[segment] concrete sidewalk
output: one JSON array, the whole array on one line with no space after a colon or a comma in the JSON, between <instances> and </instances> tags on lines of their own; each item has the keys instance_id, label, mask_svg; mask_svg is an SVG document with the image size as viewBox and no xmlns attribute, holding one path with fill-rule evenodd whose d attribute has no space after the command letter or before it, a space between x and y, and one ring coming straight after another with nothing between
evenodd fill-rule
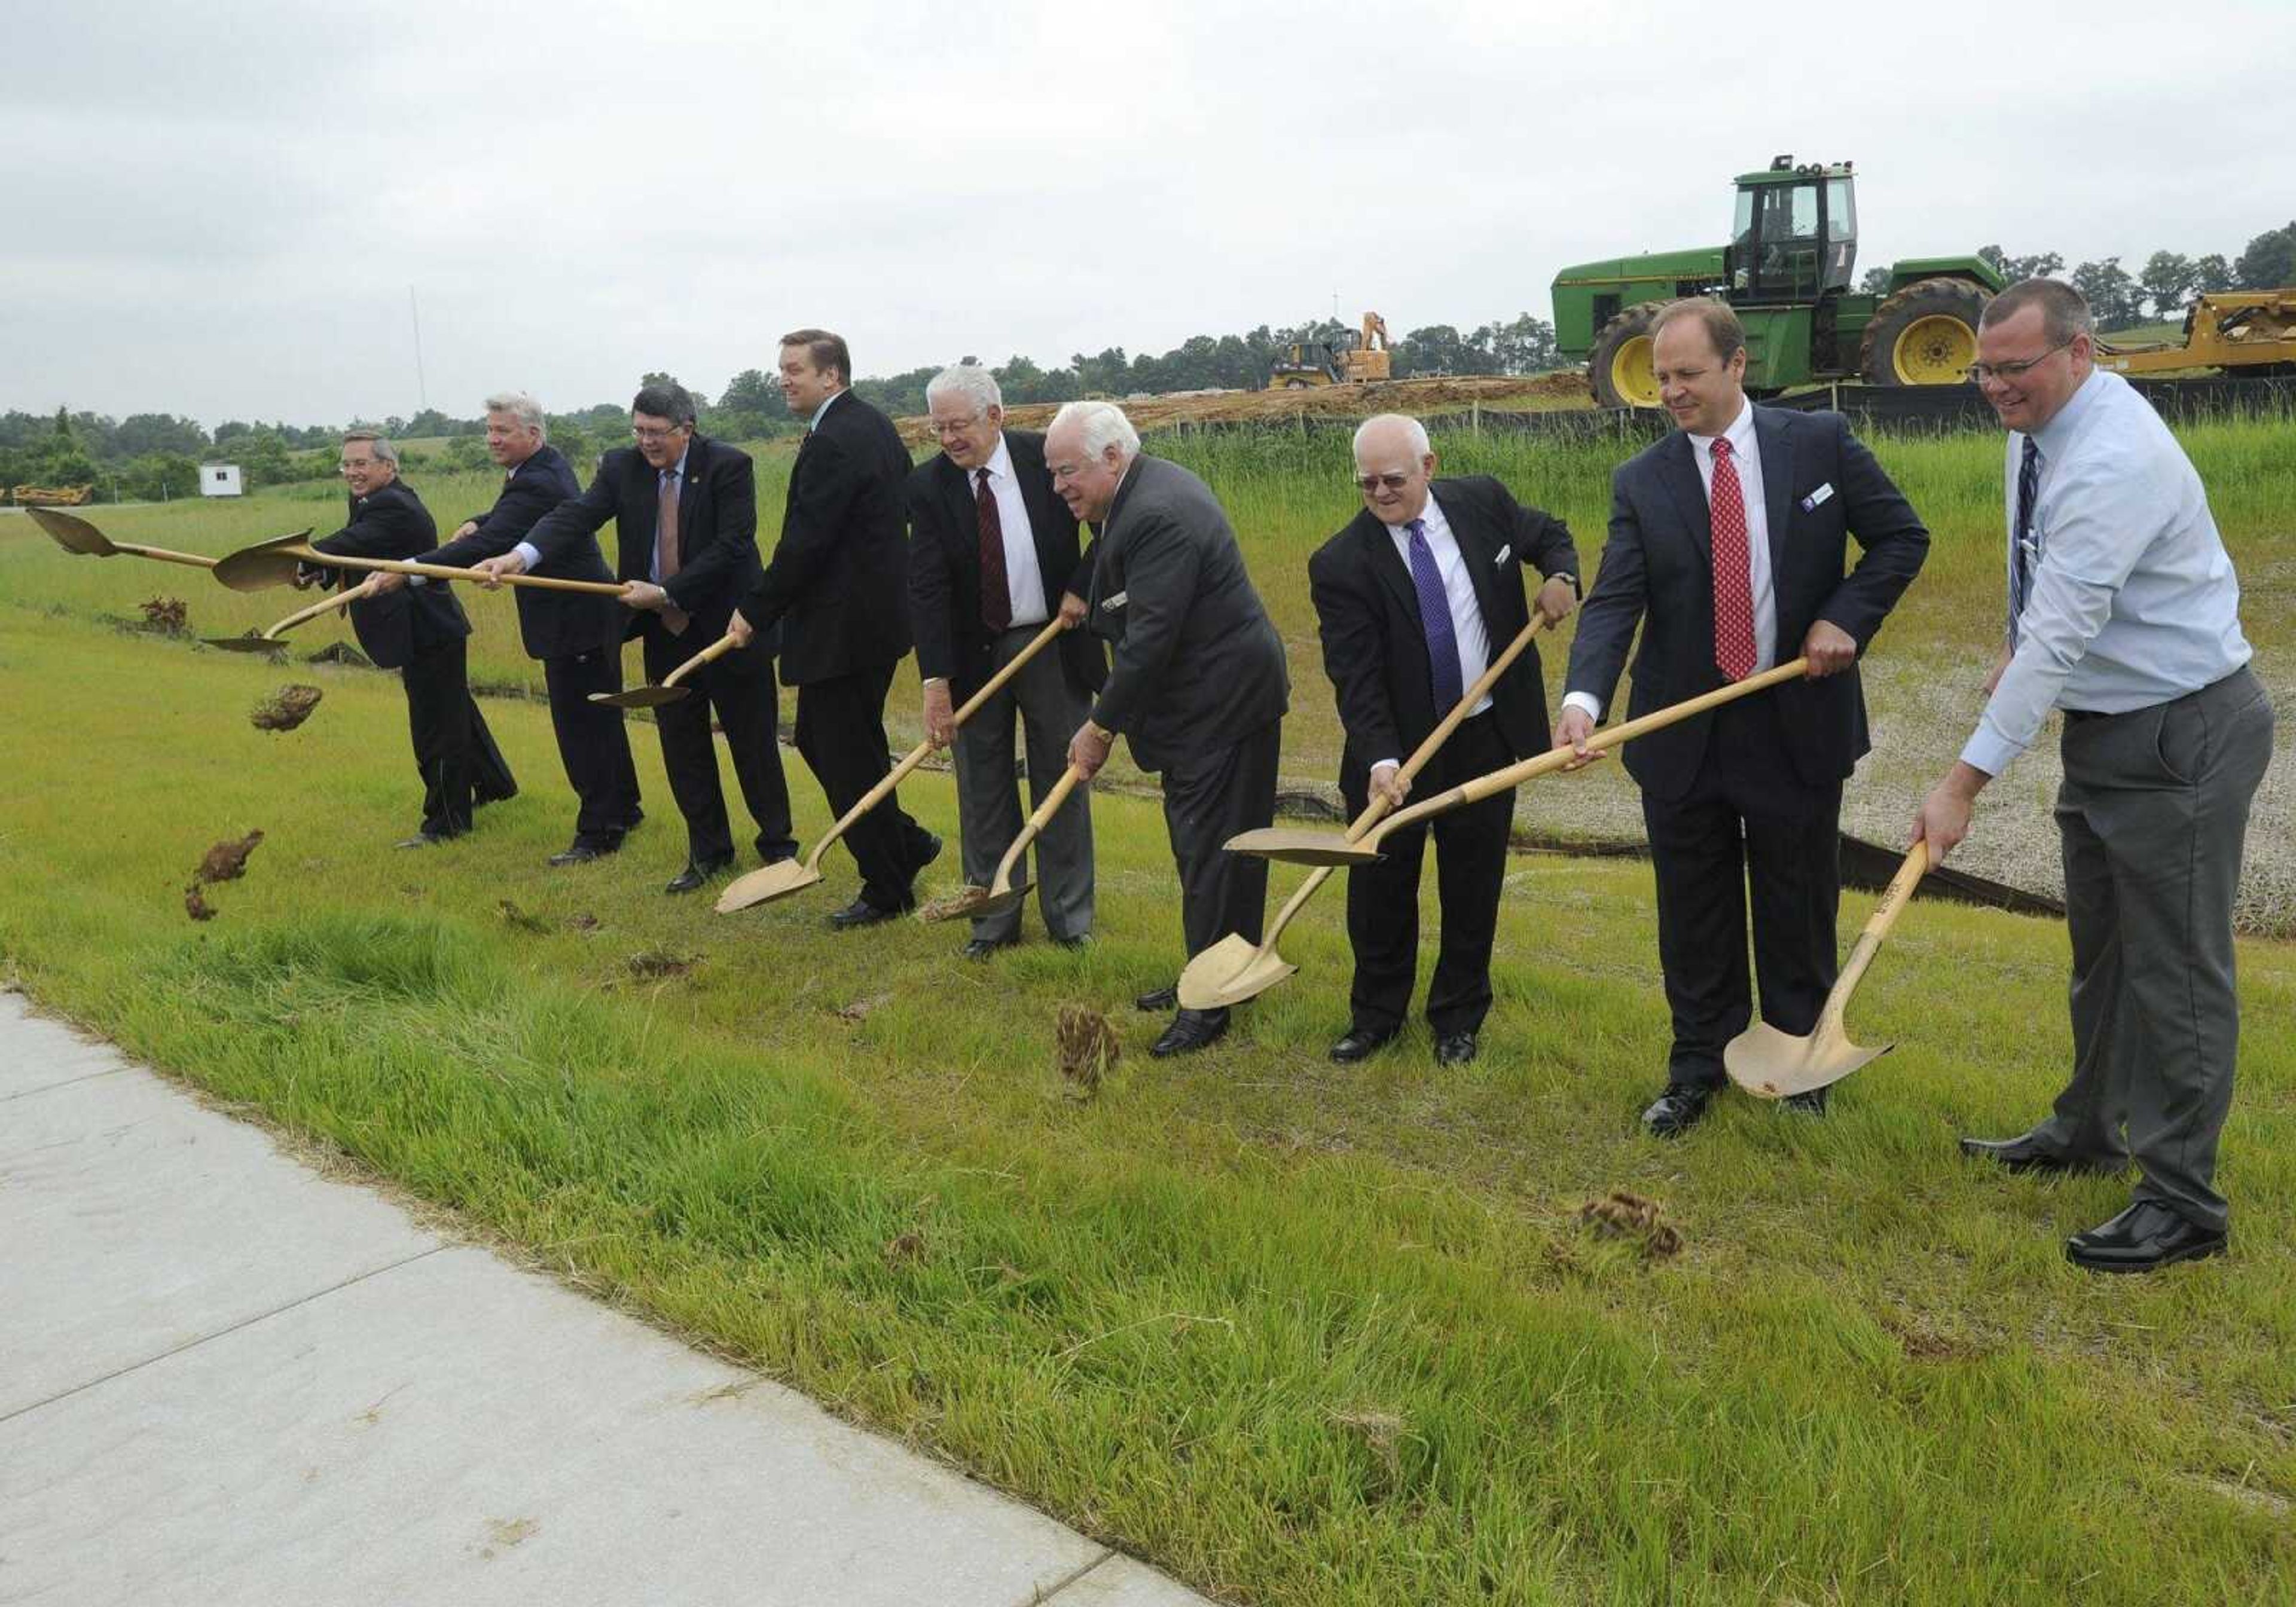
<instances>
[{"instance_id":1,"label":"concrete sidewalk","mask_svg":"<svg viewBox=\"0 0 2296 1607\"><path fill-rule=\"evenodd\" d=\"M0 993L0 1603L732 1603L908 1607L1165 1607L1204 1599L1028 1508L883 1439L837 1423L802 1398L471 1247L443 1240L369 1189L325 1181L276 1151L270 1140Z\"/></svg>"}]
</instances>

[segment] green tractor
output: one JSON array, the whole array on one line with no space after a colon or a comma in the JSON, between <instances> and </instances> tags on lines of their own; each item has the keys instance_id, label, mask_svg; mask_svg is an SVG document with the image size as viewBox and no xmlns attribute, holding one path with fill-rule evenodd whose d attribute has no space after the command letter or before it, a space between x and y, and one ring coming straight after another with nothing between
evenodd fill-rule
<instances>
[{"instance_id":1,"label":"green tractor","mask_svg":"<svg viewBox=\"0 0 2296 1607\"><path fill-rule=\"evenodd\" d=\"M1902 259L1890 269L1887 288L1878 294L1853 290L1857 224L1852 164L1804 164L1780 155L1767 169L1738 176L1733 240L1725 247L1618 258L1563 268L1554 280L1554 325L1560 354L1566 361L1586 361L1594 397L1604 407L1654 407L1660 402L1652 370L1650 327L1660 305L1683 296L1714 293L1728 300L1744 325L1748 344L1747 389L1764 396L1810 382L1857 379L1879 386L1960 384L1973 359L1979 315L2006 281L1988 262L1975 257Z\"/></svg>"}]
</instances>

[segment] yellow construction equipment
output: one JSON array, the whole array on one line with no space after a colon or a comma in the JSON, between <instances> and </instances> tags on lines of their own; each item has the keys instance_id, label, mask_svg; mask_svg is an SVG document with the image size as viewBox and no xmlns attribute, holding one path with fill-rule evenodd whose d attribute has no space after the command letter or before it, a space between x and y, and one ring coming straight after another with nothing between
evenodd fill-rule
<instances>
[{"instance_id":1,"label":"yellow construction equipment","mask_svg":"<svg viewBox=\"0 0 2296 1607\"><path fill-rule=\"evenodd\" d=\"M2281 290L2215 292L2200 296L2187 311L2183 344L2154 343L2120 346L2100 338L2095 347L2097 365L2123 374L2151 374L2205 366L2245 373L2282 369L2296 372L2296 288Z\"/></svg>"},{"instance_id":2,"label":"yellow construction equipment","mask_svg":"<svg viewBox=\"0 0 2296 1607\"><path fill-rule=\"evenodd\" d=\"M1392 376L1387 325L1377 312L1365 312L1359 332L1340 338L1352 345L1317 340L1291 343L1287 357L1272 366L1267 389L1300 389L1341 384L1383 382Z\"/></svg>"},{"instance_id":3,"label":"yellow construction equipment","mask_svg":"<svg viewBox=\"0 0 2296 1607\"><path fill-rule=\"evenodd\" d=\"M22 507L43 506L80 506L90 501L94 488L92 485L62 488L19 485L12 488L12 496L16 504Z\"/></svg>"}]
</instances>

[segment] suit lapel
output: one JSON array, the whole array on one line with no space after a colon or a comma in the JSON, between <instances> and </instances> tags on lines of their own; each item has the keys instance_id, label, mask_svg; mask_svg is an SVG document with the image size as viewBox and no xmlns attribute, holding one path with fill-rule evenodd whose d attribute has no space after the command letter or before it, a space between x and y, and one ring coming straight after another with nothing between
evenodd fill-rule
<instances>
[{"instance_id":1,"label":"suit lapel","mask_svg":"<svg viewBox=\"0 0 2296 1607\"><path fill-rule=\"evenodd\" d=\"M1368 565L1389 591L1395 605L1424 645L1424 622L1420 614L1415 585L1403 559L1397 552L1390 529L1366 511L1357 515L1357 539L1363 544Z\"/></svg>"},{"instance_id":2,"label":"suit lapel","mask_svg":"<svg viewBox=\"0 0 2296 1607\"><path fill-rule=\"evenodd\" d=\"M1439 481L1434 488L1472 586L1488 639L1494 628L1492 622L1502 617L1494 608L1496 578L1493 547L1473 502L1463 492L1453 490L1447 499L1441 496L1444 488ZM1510 553L1509 563L1520 563L1521 554Z\"/></svg>"},{"instance_id":3,"label":"suit lapel","mask_svg":"<svg viewBox=\"0 0 2296 1607\"><path fill-rule=\"evenodd\" d=\"M1711 519L1708 500L1688 436L1678 430L1662 445L1660 467L1661 480L1677 505L1694 549L1711 569Z\"/></svg>"},{"instance_id":4,"label":"suit lapel","mask_svg":"<svg viewBox=\"0 0 2296 1607\"><path fill-rule=\"evenodd\" d=\"M1767 528L1767 537L1773 586L1781 568L1790 514L1793 467L1792 444L1784 418L1777 411L1756 406L1754 412L1758 447L1762 467Z\"/></svg>"}]
</instances>

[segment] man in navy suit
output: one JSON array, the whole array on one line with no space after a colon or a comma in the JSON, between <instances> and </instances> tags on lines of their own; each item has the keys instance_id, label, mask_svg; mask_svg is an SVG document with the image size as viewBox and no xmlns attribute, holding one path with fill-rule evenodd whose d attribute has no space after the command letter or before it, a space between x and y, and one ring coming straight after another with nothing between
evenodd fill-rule
<instances>
[{"instance_id":1,"label":"man in navy suit","mask_svg":"<svg viewBox=\"0 0 2296 1607\"><path fill-rule=\"evenodd\" d=\"M1550 624L1561 622L1577 603L1578 559L1566 525L1521 503L1493 477L1432 480L1438 460L1418 420L1388 414L1367 420L1356 433L1353 454L1364 509L1308 561L1311 592L1346 739L1340 781L1349 816L1360 816L1374 793L1398 808L1413 788L1399 768L1530 620L1522 570L1534 567L1544 578L1535 605ZM1439 1065L1472 1062L1492 997L1489 970L1513 814L1513 790L1433 822L1441 909L1440 954L1426 1004ZM1417 964L1420 872L1429 828L1422 824L1383 838L1384 858L1348 876L1348 930L1355 958L1350 1029L1330 1051L1340 1063L1361 1062L1398 1034L1409 1003ZM1550 747L1539 654L1529 646L1421 771L1428 789L1439 792Z\"/></svg>"},{"instance_id":2,"label":"man in navy suit","mask_svg":"<svg viewBox=\"0 0 2296 1607\"><path fill-rule=\"evenodd\" d=\"M616 522L623 602L631 611L622 634L641 638L647 678L657 683L726 632L737 601L758 570L754 470L747 455L696 432L696 404L682 385L664 382L643 387L631 404L634 446L607 452L588 489L542 517L525 538L539 567L567 562L610 519ZM712 716L723 729L744 799L757 826L756 847L766 864L796 853L777 737L777 692L770 637L726 654L685 678L696 695L656 707L656 723L669 783L689 832L688 864L664 890L689 893L732 865L734 854L711 732ZM516 571L527 560L516 550L480 567Z\"/></svg>"},{"instance_id":3,"label":"man in navy suit","mask_svg":"<svg viewBox=\"0 0 2296 1607\"><path fill-rule=\"evenodd\" d=\"M1015 775L1014 726L1023 726L1030 792L1040 802L1066 768L1066 747L1108 673L1099 640L1082 629L1093 560L1082 553L1077 518L1054 493L1040 433L1004 429L1000 389L988 369L966 364L944 370L927 385L928 409L942 451L911 472L905 486L911 531L909 579L926 735L939 745L954 741L964 866L967 882L986 886L1024 821ZM1088 791L1079 790L1056 812L1036 842L1039 907L1052 939L1071 948L1087 939L1094 920L1094 868ZM1012 661L1056 617L1070 629L1057 644L1038 653L958 732L951 724L955 709ZM1020 911L975 920L964 955L978 960L1019 940Z\"/></svg>"},{"instance_id":4,"label":"man in navy suit","mask_svg":"<svg viewBox=\"0 0 2296 1607\"><path fill-rule=\"evenodd\" d=\"M1871 744L1856 663L1925 559L1929 532L1841 414L1753 407L1743 393L1743 329L1726 303L1699 297L1670 304L1653 324L1653 358L1662 399L1681 428L1616 471L1607 543L1572 645L1554 742L1580 751L1610 701L1641 622L1628 717L1649 713L1803 655L1811 661L1806 678L1726 705L1627 744L1622 760L1639 786L1656 879L1660 956L1674 1032L1666 1088L1642 1118L1653 1136L1673 1137L1700 1120L1725 1079L1722 1050L1752 1019L1745 933L1749 895L1763 1020L1790 1035L1810 1032L1837 974L1838 835L1841 784ZM1822 1090L1788 1103L1822 1114ZM1864 550L1845 575L1849 538Z\"/></svg>"},{"instance_id":5,"label":"man in navy suit","mask_svg":"<svg viewBox=\"0 0 2296 1607\"><path fill-rule=\"evenodd\" d=\"M611 596L521 587L515 599L528 656L543 663L552 720L564 768L579 800L575 838L568 849L550 857L553 866L583 863L618 850L625 832L640 820L639 792L621 709L589 702L591 693L619 693L623 684L620 647L625 610ZM454 567L479 567L491 590L496 573L535 570L554 578L611 583L612 578L593 536L570 543L562 555L545 567L525 537L532 527L561 503L580 496L579 481L563 455L547 444L544 411L532 395L514 391L490 397L486 401L486 440L490 457L505 471L503 488L491 509L463 522L448 542L421 561ZM485 562L516 552L515 565L490 565ZM377 576L377 587L394 587L404 577Z\"/></svg>"}]
</instances>

